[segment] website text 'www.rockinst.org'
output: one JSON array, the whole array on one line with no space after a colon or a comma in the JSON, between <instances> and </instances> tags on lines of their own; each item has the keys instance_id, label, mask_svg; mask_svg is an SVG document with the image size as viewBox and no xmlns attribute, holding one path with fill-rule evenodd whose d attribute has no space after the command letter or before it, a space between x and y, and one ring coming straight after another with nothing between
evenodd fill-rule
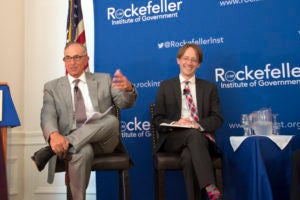
<instances>
[{"instance_id":1,"label":"website text 'www.rockinst.org'","mask_svg":"<svg viewBox=\"0 0 300 200\"><path fill-rule=\"evenodd\" d=\"M282 121L278 122L280 124L280 128L290 128L288 129L293 128L291 129L296 128L298 130L300 130L300 121L293 121L285 122ZM228 123L228 127L231 129L242 129L242 127L240 123Z\"/></svg>"},{"instance_id":2,"label":"website text 'www.rockinst.org'","mask_svg":"<svg viewBox=\"0 0 300 200\"><path fill-rule=\"evenodd\" d=\"M226 6L231 6L243 4L256 3L254 2L262 1L260 0L221 0L223 1L219 1L221 7Z\"/></svg>"}]
</instances>

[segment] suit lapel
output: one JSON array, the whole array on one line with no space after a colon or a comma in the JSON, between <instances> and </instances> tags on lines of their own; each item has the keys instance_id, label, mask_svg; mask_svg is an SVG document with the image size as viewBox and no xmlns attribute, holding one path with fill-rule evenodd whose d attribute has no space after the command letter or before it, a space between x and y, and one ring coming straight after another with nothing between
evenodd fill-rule
<instances>
[{"instance_id":1,"label":"suit lapel","mask_svg":"<svg viewBox=\"0 0 300 200\"><path fill-rule=\"evenodd\" d=\"M180 108L181 111L182 101L182 97L181 86L180 82L179 77L175 79L174 78L173 90L175 93L175 100L177 101L176 104L177 102L177 107Z\"/></svg>"},{"instance_id":2,"label":"suit lapel","mask_svg":"<svg viewBox=\"0 0 300 200\"><path fill-rule=\"evenodd\" d=\"M69 113L72 113L73 107L72 97L71 92L71 85L70 87L69 81L67 77L68 76L66 76L62 78L59 85L60 85L60 89L62 90L62 93L64 97L63 99L64 99L65 104L68 111L72 111Z\"/></svg>"},{"instance_id":3,"label":"suit lapel","mask_svg":"<svg viewBox=\"0 0 300 200\"><path fill-rule=\"evenodd\" d=\"M204 91L201 84L199 83L202 82L198 79L196 79L196 89L197 105L198 115L199 119L202 118L202 109L204 109L200 106L204 105L203 99L205 99L201 97L204 95L203 91Z\"/></svg>"},{"instance_id":4,"label":"suit lapel","mask_svg":"<svg viewBox=\"0 0 300 200\"><path fill-rule=\"evenodd\" d=\"M85 76L86 74L86 79L89 90L89 94L91 99L92 104L95 110L99 110L98 100L97 95L98 83L94 76L90 75L92 74L86 73Z\"/></svg>"}]
</instances>

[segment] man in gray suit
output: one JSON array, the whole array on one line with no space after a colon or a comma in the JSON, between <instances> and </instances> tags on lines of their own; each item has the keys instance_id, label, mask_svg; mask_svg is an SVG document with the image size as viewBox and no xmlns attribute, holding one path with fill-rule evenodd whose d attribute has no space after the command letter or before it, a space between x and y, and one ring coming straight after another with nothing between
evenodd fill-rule
<instances>
[{"instance_id":1,"label":"man in gray suit","mask_svg":"<svg viewBox=\"0 0 300 200\"><path fill-rule=\"evenodd\" d=\"M168 80L162 81L158 90L156 99L155 108L154 122L159 132L159 139L155 151L162 150L169 152L178 152L181 156L181 163L186 186L187 194L189 200L201 199L201 193L206 192L209 200L218 200L222 198L219 190L216 188L211 157L216 147L214 136L214 131L221 127L223 121L220 108L220 104L216 86L209 82L195 77L196 70L198 69L203 59L203 53L199 46L195 44L186 44L178 51L177 60L180 70L179 76ZM171 128L167 126L161 126L161 122L173 125L185 125L193 128Z\"/></svg>"},{"instance_id":2,"label":"man in gray suit","mask_svg":"<svg viewBox=\"0 0 300 200\"><path fill-rule=\"evenodd\" d=\"M44 88L43 105L41 112L41 126L45 140L49 143L49 146L41 149L35 153L32 158L40 172L49 160L48 183L53 182L57 158L69 160L69 167L70 183L73 199L80 200L84 200L87 186L88 186L94 155L112 152L115 148L120 146L126 151L119 138L119 120L108 111L114 105L122 109L132 107L135 103L137 96L134 86L128 80L119 70L116 71L112 80L109 74L101 73L92 74L85 71L89 58L85 47L79 43L73 42L67 44L64 50L64 61L67 74L66 76L53 80L45 84ZM76 92L74 88L80 90L83 98L86 116L89 120L79 127L76 123L74 98ZM97 118L90 119L96 113L107 113L107 114ZM73 82L79 79L79 84Z\"/></svg>"}]
</instances>

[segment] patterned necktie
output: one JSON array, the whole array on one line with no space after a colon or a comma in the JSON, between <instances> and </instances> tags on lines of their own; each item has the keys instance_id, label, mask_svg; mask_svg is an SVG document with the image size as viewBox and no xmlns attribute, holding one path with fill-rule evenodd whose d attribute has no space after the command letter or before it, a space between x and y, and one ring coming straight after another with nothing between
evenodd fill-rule
<instances>
[{"instance_id":1,"label":"patterned necktie","mask_svg":"<svg viewBox=\"0 0 300 200\"><path fill-rule=\"evenodd\" d=\"M198 122L199 119L197 114L197 110L195 104L194 104L190 89L189 85L189 81L184 81L185 85L184 92L185 98L186 96L187 101L191 116L195 122Z\"/></svg>"},{"instance_id":2,"label":"patterned necktie","mask_svg":"<svg viewBox=\"0 0 300 200\"><path fill-rule=\"evenodd\" d=\"M189 106L190 113L195 122L199 123L198 122L199 118L198 119L197 111L196 107L193 101L189 86L190 81L184 81L185 85L184 92L184 96L185 94L188 104L188 108ZM216 142L214 138L208 133L204 133L205 136L210 140L215 143Z\"/></svg>"},{"instance_id":3,"label":"patterned necktie","mask_svg":"<svg viewBox=\"0 0 300 200\"><path fill-rule=\"evenodd\" d=\"M81 127L84 122L85 122L87 118L86 113L85 106L83 98L81 91L78 86L78 84L80 81L80 79L77 79L73 81L75 83L74 90L74 94L75 108L75 112L76 128L77 128Z\"/></svg>"}]
</instances>

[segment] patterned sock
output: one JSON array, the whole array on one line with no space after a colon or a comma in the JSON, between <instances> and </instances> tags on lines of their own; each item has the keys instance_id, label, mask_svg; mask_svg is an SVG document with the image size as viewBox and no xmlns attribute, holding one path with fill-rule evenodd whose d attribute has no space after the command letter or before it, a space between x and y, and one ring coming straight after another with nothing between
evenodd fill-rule
<instances>
[{"instance_id":1,"label":"patterned sock","mask_svg":"<svg viewBox=\"0 0 300 200\"><path fill-rule=\"evenodd\" d=\"M214 200L220 196L220 192L217 187L213 184L209 184L211 185L208 185L205 187L208 197L210 200Z\"/></svg>"}]
</instances>

